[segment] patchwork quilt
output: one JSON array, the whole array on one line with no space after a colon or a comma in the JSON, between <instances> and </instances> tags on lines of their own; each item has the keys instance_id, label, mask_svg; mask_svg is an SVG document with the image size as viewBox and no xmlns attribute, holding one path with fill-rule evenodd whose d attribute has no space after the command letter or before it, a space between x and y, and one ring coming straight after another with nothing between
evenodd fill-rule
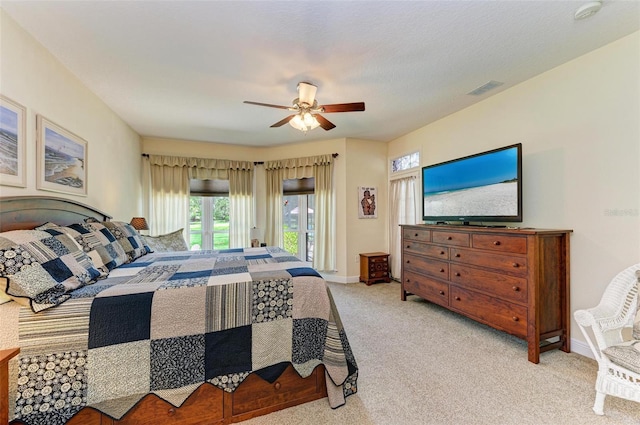
<instances>
[{"instance_id":1,"label":"patchwork quilt","mask_svg":"<svg viewBox=\"0 0 640 425\"><path fill-rule=\"evenodd\" d=\"M273 247L229 250L152 253L111 271L108 278L72 291L70 300L37 314L26 308L21 309L19 326L21 347L15 417L30 425L61 425L84 406L91 406L118 420L146 394L153 393L178 407L201 384L207 382L232 393L251 372L273 383L290 363L302 377L308 377L320 363L326 367L330 407L342 406L345 397L356 392L357 366L328 287L317 272L284 250Z\"/></svg>"}]
</instances>

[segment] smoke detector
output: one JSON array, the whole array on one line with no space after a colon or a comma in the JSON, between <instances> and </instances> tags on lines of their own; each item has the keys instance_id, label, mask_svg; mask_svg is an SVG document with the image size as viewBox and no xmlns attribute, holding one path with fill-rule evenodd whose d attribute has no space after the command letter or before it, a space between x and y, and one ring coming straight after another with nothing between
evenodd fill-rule
<instances>
[{"instance_id":1,"label":"smoke detector","mask_svg":"<svg viewBox=\"0 0 640 425\"><path fill-rule=\"evenodd\" d=\"M587 3L586 3L577 9L574 16L574 20L581 20L590 17L595 14L601 9L602 5L602 1L592 1Z\"/></svg>"}]
</instances>

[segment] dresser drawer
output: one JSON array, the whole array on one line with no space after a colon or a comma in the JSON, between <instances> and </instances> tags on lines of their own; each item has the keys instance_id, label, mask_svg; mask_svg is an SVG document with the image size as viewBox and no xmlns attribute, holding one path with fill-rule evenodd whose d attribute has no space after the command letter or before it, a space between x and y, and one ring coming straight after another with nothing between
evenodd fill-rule
<instances>
[{"instance_id":1,"label":"dresser drawer","mask_svg":"<svg viewBox=\"0 0 640 425\"><path fill-rule=\"evenodd\" d=\"M407 239L427 242L431 240L431 231L427 229L415 228L411 228L403 227L403 239Z\"/></svg>"},{"instance_id":2,"label":"dresser drawer","mask_svg":"<svg viewBox=\"0 0 640 425\"><path fill-rule=\"evenodd\" d=\"M462 286L466 288L475 289L489 293L506 300L526 304L528 301L528 287L526 278L512 276L457 264L452 264L450 268L450 278L451 282Z\"/></svg>"},{"instance_id":3,"label":"dresser drawer","mask_svg":"<svg viewBox=\"0 0 640 425\"><path fill-rule=\"evenodd\" d=\"M485 252L468 249L452 248L450 253L452 262L468 264L492 269L502 271L521 276L526 276L527 272L527 261L526 257L490 252Z\"/></svg>"},{"instance_id":4,"label":"dresser drawer","mask_svg":"<svg viewBox=\"0 0 640 425\"><path fill-rule=\"evenodd\" d=\"M472 245L474 248L521 254L526 254L527 250L527 238L520 236L510 236L497 234L485 235L474 234L472 237Z\"/></svg>"},{"instance_id":5,"label":"dresser drawer","mask_svg":"<svg viewBox=\"0 0 640 425\"><path fill-rule=\"evenodd\" d=\"M473 291L451 286L450 289L450 307L453 309L479 321L508 332L516 336L523 338L527 336L527 308L519 305L509 303L505 301Z\"/></svg>"},{"instance_id":6,"label":"dresser drawer","mask_svg":"<svg viewBox=\"0 0 640 425\"><path fill-rule=\"evenodd\" d=\"M449 259L449 247L436 245L413 241L405 241L403 248L405 252L411 253L415 253L445 260Z\"/></svg>"},{"instance_id":7,"label":"dresser drawer","mask_svg":"<svg viewBox=\"0 0 640 425\"><path fill-rule=\"evenodd\" d=\"M470 246L470 235L467 233L450 232L442 231L432 231L432 241L435 243L439 243L447 245L460 246L466 247Z\"/></svg>"},{"instance_id":8,"label":"dresser drawer","mask_svg":"<svg viewBox=\"0 0 640 425\"><path fill-rule=\"evenodd\" d=\"M434 303L447 307L449 304L449 285L445 283L437 281L416 273L405 271L403 278L403 289L411 293L419 296Z\"/></svg>"},{"instance_id":9,"label":"dresser drawer","mask_svg":"<svg viewBox=\"0 0 640 425\"><path fill-rule=\"evenodd\" d=\"M449 279L449 264L446 262L423 257L413 255L404 253L403 258L403 265L406 270L414 271L423 274L443 279Z\"/></svg>"}]
</instances>

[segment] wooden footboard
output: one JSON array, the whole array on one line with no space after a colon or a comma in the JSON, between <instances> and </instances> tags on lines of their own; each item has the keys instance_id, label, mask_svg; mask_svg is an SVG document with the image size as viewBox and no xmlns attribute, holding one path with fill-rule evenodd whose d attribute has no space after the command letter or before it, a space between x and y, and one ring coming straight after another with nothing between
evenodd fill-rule
<instances>
[{"instance_id":1,"label":"wooden footboard","mask_svg":"<svg viewBox=\"0 0 640 425\"><path fill-rule=\"evenodd\" d=\"M288 367L282 375L271 385L253 373L231 394L207 383L202 385L178 408L154 395L148 395L119 420L115 420L89 407L83 409L66 424L68 425L219 425L235 423L283 409L326 397L327 395L324 367L320 364L308 378L301 378L292 366ZM13 424L22 424L19 420Z\"/></svg>"}]
</instances>

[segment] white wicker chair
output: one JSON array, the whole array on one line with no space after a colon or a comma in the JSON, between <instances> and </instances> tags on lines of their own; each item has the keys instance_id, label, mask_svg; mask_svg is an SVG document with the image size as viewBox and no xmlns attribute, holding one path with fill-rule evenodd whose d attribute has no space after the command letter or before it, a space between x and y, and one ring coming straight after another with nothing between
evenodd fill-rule
<instances>
[{"instance_id":1,"label":"white wicker chair","mask_svg":"<svg viewBox=\"0 0 640 425\"><path fill-rule=\"evenodd\" d=\"M614 277L606 289L599 304L595 308L575 311L574 316L598 363L598 372L595 386L596 396L593 409L597 415L604 415L604 402L606 395L610 395L634 401L640 402L640 375L611 362L602 352L606 348L623 342L623 329L632 328L638 301L638 279L635 273L640 267L639 263L624 270Z\"/></svg>"}]
</instances>

